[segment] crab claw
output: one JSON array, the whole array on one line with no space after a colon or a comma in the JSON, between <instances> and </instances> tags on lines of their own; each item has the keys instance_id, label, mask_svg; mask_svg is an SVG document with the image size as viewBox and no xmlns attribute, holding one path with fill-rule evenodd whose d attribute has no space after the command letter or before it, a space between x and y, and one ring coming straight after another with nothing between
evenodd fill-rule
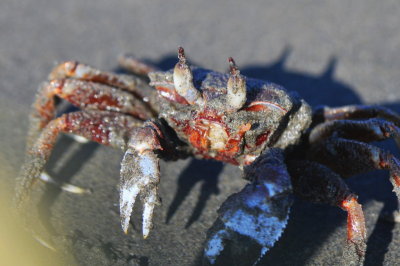
<instances>
[{"instance_id":1,"label":"crab claw","mask_svg":"<svg viewBox=\"0 0 400 266\"><path fill-rule=\"evenodd\" d=\"M206 264L247 265L255 263L271 248L281 235L287 223L289 211L292 200L289 193L291 189L290 179L282 160L278 164L269 156L265 156L252 164L249 169L245 169L246 178L253 180L253 183L246 185L245 188L238 193L232 195L226 200L218 211L218 217L217 219L207 234L207 241L204 255ZM264 176L262 179L260 173Z\"/></svg>"},{"instance_id":2,"label":"crab claw","mask_svg":"<svg viewBox=\"0 0 400 266\"><path fill-rule=\"evenodd\" d=\"M160 147L157 141L149 128L142 128L136 136L138 138L130 142L130 148L126 152L122 161L120 175L121 175L120 188L120 207L121 225L124 232L128 232L130 218L136 198L139 194L143 204L143 222L142 227L143 237L147 238L152 227L152 220L154 207L160 204L160 200L158 196L158 186L160 179L159 160L153 150Z\"/></svg>"}]
</instances>

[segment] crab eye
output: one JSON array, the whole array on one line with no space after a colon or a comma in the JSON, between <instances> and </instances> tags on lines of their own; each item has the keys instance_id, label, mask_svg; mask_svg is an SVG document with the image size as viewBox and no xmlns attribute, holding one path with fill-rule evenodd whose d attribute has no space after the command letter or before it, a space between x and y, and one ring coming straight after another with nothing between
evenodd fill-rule
<instances>
[{"instance_id":1,"label":"crab eye","mask_svg":"<svg viewBox=\"0 0 400 266\"><path fill-rule=\"evenodd\" d=\"M184 98L191 104L197 104L201 105L204 101L200 92L194 87L193 80L193 76L190 68L186 62L186 58L184 53L184 49L180 46L178 50L178 54L179 62L175 66L173 74L174 84L176 92Z\"/></svg>"},{"instance_id":2,"label":"crab eye","mask_svg":"<svg viewBox=\"0 0 400 266\"><path fill-rule=\"evenodd\" d=\"M241 75L232 57L228 58L230 65L230 76L227 83L227 97L228 111L235 111L239 109L245 104L246 100L246 82L245 78Z\"/></svg>"}]
</instances>

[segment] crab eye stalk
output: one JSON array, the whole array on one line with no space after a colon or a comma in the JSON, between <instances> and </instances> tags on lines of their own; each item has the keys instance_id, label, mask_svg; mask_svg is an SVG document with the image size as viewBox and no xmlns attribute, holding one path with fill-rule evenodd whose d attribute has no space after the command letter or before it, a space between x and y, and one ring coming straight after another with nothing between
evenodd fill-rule
<instances>
[{"instance_id":1,"label":"crab eye stalk","mask_svg":"<svg viewBox=\"0 0 400 266\"><path fill-rule=\"evenodd\" d=\"M179 62L175 66L174 70L173 75L174 84L176 92L181 96L186 99L189 104L196 104L201 105L204 101L200 92L194 87L193 80L193 75L191 70L186 61L187 61L184 53L184 49L181 47L179 47L178 52L178 56Z\"/></svg>"},{"instance_id":2,"label":"crab eye stalk","mask_svg":"<svg viewBox=\"0 0 400 266\"><path fill-rule=\"evenodd\" d=\"M245 104L246 100L246 81L244 77L240 73L232 57L228 59L230 66L230 76L227 83L227 95L226 100L227 98L228 111L235 111L241 108Z\"/></svg>"}]
</instances>

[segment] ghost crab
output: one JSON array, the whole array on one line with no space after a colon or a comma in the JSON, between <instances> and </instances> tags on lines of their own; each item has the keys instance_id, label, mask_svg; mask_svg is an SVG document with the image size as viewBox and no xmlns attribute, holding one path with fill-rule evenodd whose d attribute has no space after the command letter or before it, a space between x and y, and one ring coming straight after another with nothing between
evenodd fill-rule
<instances>
[{"instance_id":1,"label":"ghost crab","mask_svg":"<svg viewBox=\"0 0 400 266\"><path fill-rule=\"evenodd\" d=\"M351 192L342 178L373 169L389 169L394 191L400 197L400 161L391 154L366 143L394 137L398 142L400 134L400 116L389 109L376 106L348 106L336 108L322 107L312 112L310 106L296 94L288 92L280 86L269 82L247 78L241 75L233 59L229 58L230 74L223 74L195 67L189 67L182 47L177 51L179 60L174 69L164 72L130 57L124 57L119 61L123 67L138 75L148 75L150 84L135 76L104 72L77 62L65 62L54 68L49 77L50 82L44 82L39 89L30 118L31 123L27 147L27 157L17 181L16 202L20 209L26 200L34 182L39 179L51 180L41 174L59 133L71 133L99 143L123 149L125 153L121 164L120 181L120 211L122 230L127 233L132 209L138 194L143 204L143 237L147 237L152 226L152 217L155 206L159 204L158 185L160 180L159 159L175 160L191 156L222 161L239 166L249 183L239 192L230 196L218 211L218 218L208 232L204 263L217 263L226 255L236 263L253 263L272 247L282 234L288 219L292 192L299 197L315 202L327 203L341 208L348 212L347 239L347 250L359 264L364 259L366 231L362 209L355 194ZM64 99L82 109L56 117L56 97Z\"/></svg>"}]
</instances>

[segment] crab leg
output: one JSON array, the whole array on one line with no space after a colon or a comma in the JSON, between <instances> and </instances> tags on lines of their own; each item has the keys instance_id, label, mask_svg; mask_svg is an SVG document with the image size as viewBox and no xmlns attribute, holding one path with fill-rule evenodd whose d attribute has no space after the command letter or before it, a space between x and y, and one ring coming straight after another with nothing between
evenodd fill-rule
<instances>
[{"instance_id":1,"label":"crab leg","mask_svg":"<svg viewBox=\"0 0 400 266\"><path fill-rule=\"evenodd\" d=\"M124 91L105 85L81 80L71 79L59 79L42 83L37 93L35 102L32 106L33 110L30 116L30 130L28 136L28 142L27 149L29 149L40 133L43 128L55 117L56 107L55 100L55 96L66 100L75 106L83 109L115 111L132 115L143 120L154 117L154 114L148 106L128 92Z\"/></svg>"},{"instance_id":2,"label":"crab leg","mask_svg":"<svg viewBox=\"0 0 400 266\"><path fill-rule=\"evenodd\" d=\"M88 65L84 64L74 61L67 61L62 63L55 67L49 75L49 80L58 79L71 78L78 79L100 83L119 88L141 95L142 91L137 87L149 87L146 83L140 79L129 75L117 74L109 72L99 70Z\"/></svg>"},{"instance_id":3,"label":"crab leg","mask_svg":"<svg viewBox=\"0 0 400 266\"><path fill-rule=\"evenodd\" d=\"M146 76L151 72L158 71L159 69L155 66L151 65L140 60L129 54L124 54L126 55L122 55L118 58L118 62L120 66L136 75Z\"/></svg>"},{"instance_id":4,"label":"crab leg","mask_svg":"<svg viewBox=\"0 0 400 266\"><path fill-rule=\"evenodd\" d=\"M309 140L311 144L321 141L333 135L343 138L347 139L351 139L368 142L382 140L389 138L400 138L400 128L393 123L382 119L376 118L365 120L334 120L323 123L318 125L314 128L312 130L309 137Z\"/></svg>"},{"instance_id":5,"label":"crab leg","mask_svg":"<svg viewBox=\"0 0 400 266\"><path fill-rule=\"evenodd\" d=\"M120 186L120 210L122 230L126 233L128 232L130 218L136 197L140 194L144 206L143 215L143 237L147 238L152 227L152 220L154 207L160 203L158 195L158 186L160 179L159 160L155 152L162 149L159 140L163 137L153 123L134 130L130 139L128 146L121 164L121 169L120 173L121 177Z\"/></svg>"},{"instance_id":6,"label":"crab leg","mask_svg":"<svg viewBox=\"0 0 400 266\"><path fill-rule=\"evenodd\" d=\"M380 118L385 119L393 122L398 126L400 126L400 115L390 109L380 106L356 105L348 105L350 106L337 107L333 108L325 107L320 108L315 111L313 120L317 120L319 122L348 119L357 119Z\"/></svg>"},{"instance_id":7,"label":"crab leg","mask_svg":"<svg viewBox=\"0 0 400 266\"><path fill-rule=\"evenodd\" d=\"M155 90L149 86L147 82L137 77L131 75L117 74L99 70L88 65L73 61L67 61L60 64L53 69L49 76L49 80L58 79L71 78L89 81L107 85L131 92L139 98L148 103L152 109L157 110L157 94Z\"/></svg>"},{"instance_id":8,"label":"crab leg","mask_svg":"<svg viewBox=\"0 0 400 266\"><path fill-rule=\"evenodd\" d=\"M366 231L364 217L361 205L357 201L357 196L351 192L340 176L328 168L315 162L300 160L288 161L288 170L292 178L294 193L301 198L312 202L325 203L342 208L348 213L347 222L347 238L349 247L346 251L347 259L356 260L358 265L364 261L366 246L365 242L366 236Z\"/></svg>"},{"instance_id":9,"label":"crab leg","mask_svg":"<svg viewBox=\"0 0 400 266\"><path fill-rule=\"evenodd\" d=\"M322 107L316 110L313 115L313 124L321 123L327 121L341 120L348 119L365 119L376 118L386 120L392 122L395 126L400 127L400 115L388 108L380 106L356 105L349 105L351 106L335 107L337 108ZM398 147L400 147L400 138L398 135L394 137Z\"/></svg>"},{"instance_id":10,"label":"crab leg","mask_svg":"<svg viewBox=\"0 0 400 266\"><path fill-rule=\"evenodd\" d=\"M314 160L324 164L328 166L336 172L346 177L361 173L375 169L385 169L389 170L394 190L400 200L400 160L390 153L379 148L362 142L338 138L331 138L321 143L317 144L312 147L310 157Z\"/></svg>"},{"instance_id":11,"label":"crab leg","mask_svg":"<svg viewBox=\"0 0 400 266\"><path fill-rule=\"evenodd\" d=\"M57 137L60 132L68 133L72 133L103 144L121 148L124 148L126 144L126 139L129 131L136 127L141 125L143 122L132 117L118 113L94 111L79 111L65 114L49 122L45 127L36 141L27 153L26 159L19 176L17 180L16 197L16 202L17 206L21 207L27 197L32 186L42 173L46 163L49 158Z\"/></svg>"},{"instance_id":12,"label":"crab leg","mask_svg":"<svg viewBox=\"0 0 400 266\"><path fill-rule=\"evenodd\" d=\"M208 232L205 253L206 263L219 263L229 265L245 265L256 263L274 244L278 240L286 226L291 202L290 194L291 190L291 181L285 165L282 150L278 149L269 149L252 164L244 168L245 179L253 181L239 192L230 196L223 204L218 211L218 218Z\"/></svg>"}]
</instances>

